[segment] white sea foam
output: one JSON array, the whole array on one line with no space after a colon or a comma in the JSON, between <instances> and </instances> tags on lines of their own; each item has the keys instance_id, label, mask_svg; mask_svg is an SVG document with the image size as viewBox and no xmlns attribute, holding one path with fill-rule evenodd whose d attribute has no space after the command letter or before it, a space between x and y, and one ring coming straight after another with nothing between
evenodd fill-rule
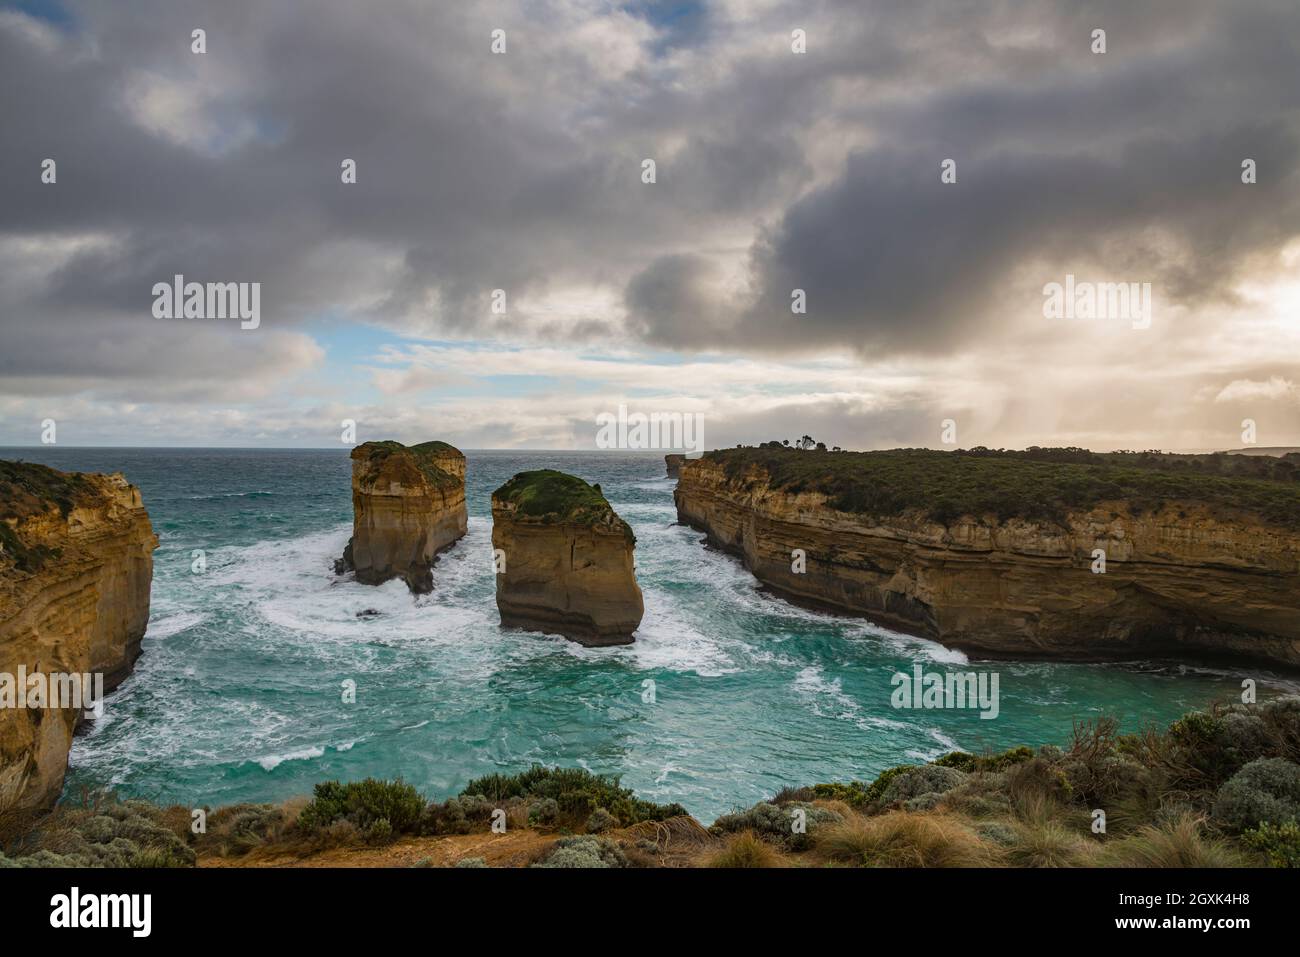
<instances>
[{"instance_id":1,"label":"white sea foam","mask_svg":"<svg viewBox=\"0 0 1300 957\"><path fill-rule=\"evenodd\" d=\"M323 756L325 752L325 747L308 747L283 754L269 755L255 760L265 770L269 772L285 762L299 760L309 760Z\"/></svg>"},{"instance_id":2,"label":"white sea foam","mask_svg":"<svg viewBox=\"0 0 1300 957\"><path fill-rule=\"evenodd\" d=\"M196 612L179 612L154 619L149 623L146 633L146 637L157 640L163 640L182 631L200 625L209 620L209 616L205 614Z\"/></svg>"}]
</instances>

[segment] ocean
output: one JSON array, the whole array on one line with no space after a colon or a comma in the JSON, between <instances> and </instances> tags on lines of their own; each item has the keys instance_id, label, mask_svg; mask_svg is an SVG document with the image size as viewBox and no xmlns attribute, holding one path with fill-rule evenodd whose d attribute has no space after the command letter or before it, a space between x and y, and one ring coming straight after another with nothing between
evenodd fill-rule
<instances>
[{"instance_id":1,"label":"ocean","mask_svg":"<svg viewBox=\"0 0 1300 957\"><path fill-rule=\"evenodd\" d=\"M1294 686L1255 670L1240 673L1153 662L1119 665L1001 662L976 666L999 674L1000 714L984 721L975 710L895 710L890 704L894 672L964 670L965 655L858 620L799 608L763 591L735 558L703 547L701 534L677 524L661 453L468 451L469 534L438 560L433 594L414 598L400 581L370 588L334 574L332 566L351 533L348 450L109 449L44 447L0 450L0 457L42 462L64 470L121 471L141 490L158 536L150 623L136 671L105 704L105 715L76 738L65 794L110 787L121 795L190 806L273 801L309 792L317 781L401 776L433 799L455 795L472 777L545 763L616 774L643 798L680 802L704 822L791 785L873 778L882 769L962 749L971 751L1067 741L1074 721L1112 715L1129 731L1238 694L1242 676L1255 677L1263 689ZM562 638L501 629L494 600L489 493L517 471L557 468L596 482L637 535L637 574L645 597L645 618L631 646L589 650ZM356 703L342 701L346 681L355 682ZM204 551L206 571L193 572L195 550Z\"/></svg>"}]
</instances>

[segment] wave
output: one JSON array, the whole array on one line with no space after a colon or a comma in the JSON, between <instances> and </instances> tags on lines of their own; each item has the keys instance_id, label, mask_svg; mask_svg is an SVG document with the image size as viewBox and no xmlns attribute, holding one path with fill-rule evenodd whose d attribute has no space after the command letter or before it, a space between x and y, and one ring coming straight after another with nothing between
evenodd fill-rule
<instances>
[{"instance_id":1,"label":"wave","mask_svg":"<svg viewBox=\"0 0 1300 957\"><path fill-rule=\"evenodd\" d=\"M267 490L257 490L246 492L239 492L217 493L201 495L194 495L186 496L185 499L191 501L218 500L229 498L267 498L276 496L278 493Z\"/></svg>"},{"instance_id":2,"label":"wave","mask_svg":"<svg viewBox=\"0 0 1300 957\"><path fill-rule=\"evenodd\" d=\"M324 756L326 748L322 747L308 747L283 754L271 755L256 759L256 763L269 773L286 761L309 760Z\"/></svg>"},{"instance_id":3,"label":"wave","mask_svg":"<svg viewBox=\"0 0 1300 957\"><path fill-rule=\"evenodd\" d=\"M179 612L151 620L147 627L146 636L156 640L163 640L183 631L196 627L208 621L209 615L198 612Z\"/></svg>"}]
</instances>

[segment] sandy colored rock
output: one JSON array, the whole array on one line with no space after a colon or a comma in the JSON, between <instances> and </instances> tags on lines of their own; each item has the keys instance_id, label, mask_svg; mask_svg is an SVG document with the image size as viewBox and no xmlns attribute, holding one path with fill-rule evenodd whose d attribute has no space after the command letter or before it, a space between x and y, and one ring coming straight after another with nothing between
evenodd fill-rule
<instances>
[{"instance_id":1,"label":"sandy colored rock","mask_svg":"<svg viewBox=\"0 0 1300 957\"><path fill-rule=\"evenodd\" d=\"M432 567L438 555L466 534L468 520L464 489L465 459L460 451L443 442L429 442L409 447L391 441L365 443L351 450L354 531L341 560L335 564L337 572L354 571L358 582L377 585L394 578L403 578L412 592L423 593L432 590Z\"/></svg>"},{"instance_id":2,"label":"sandy colored rock","mask_svg":"<svg viewBox=\"0 0 1300 957\"><path fill-rule=\"evenodd\" d=\"M119 475L64 473L41 466L0 462L0 630L0 673L17 677L21 667L29 674L102 674L104 692L110 691L130 674L148 624L154 548L158 545L138 489ZM80 709L0 707L0 807L42 807L54 802L61 793L73 732L83 716Z\"/></svg>"},{"instance_id":3,"label":"sandy colored rock","mask_svg":"<svg viewBox=\"0 0 1300 957\"><path fill-rule=\"evenodd\" d=\"M982 656L1050 659L1107 660L1170 656L1209 660L1251 660L1300 666L1300 532L1246 516L1226 517L1194 503L1167 503L1159 510L1134 514L1122 500L1071 513L1064 523L964 518L944 524L910 513L886 517L836 511L821 492L774 490L761 466L729 478L721 464L707 457L684 465L674 496L680 521L706 532L709 543L738 555L761 582L792 598L851 613ZM1093 549L1107 552L1106 574L1092 573ZM794 549L806 554L806 572L792 571Z\"/></svg>"},{"instance_id":4,"label":"sandy colored rock","mask_svg":"<svg viewBox=\"0 0 1300 957\"><path fill-rule=\"evenodd\" d=\"M666 472L668 478L678 478L681 467L686 460L685 454L665 454Z\"/></svg>"},{"instance_id":5,"label":"sandy colored rock","mask_svg":"<svg viewBox=\"0 0 1300 957\"><path fill-rule=\"evenodd\" d=\"M617 515L598 489L575 477L551 470L520 473L495 492L492 499L493 528L492 541L499 561L504 559L504 571L498 570L496 596L503 624L563 635L586 645L630 644L644 613L643 598L634 574L634 536L630 527Z\"/></svg>"}]
</instances>

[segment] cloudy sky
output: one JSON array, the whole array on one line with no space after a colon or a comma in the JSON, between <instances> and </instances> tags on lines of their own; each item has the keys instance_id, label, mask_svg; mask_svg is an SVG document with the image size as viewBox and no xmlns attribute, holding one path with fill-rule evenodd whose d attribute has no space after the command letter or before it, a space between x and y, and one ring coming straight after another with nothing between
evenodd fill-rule
<instances>
[{"instance_id":1,"label":"cloudy sky","mask_svg":"<svg viewBox=\"0 0 1300 957\"><path fill-rule=\"evenodd\" d=\"M0 443L39 444L43 419L56 420L60 445L338 446L342 419L356 419L359 438L446 439L466 448L592 448L601 411L703 412L707 446L810 434L843 447L940 446L942 420L955 420L959 445L1194 449L1240 447L1243 418L1257 422L1259 445L1300 445L1300 15L1296 0L1162 0L1098 2L549 0L253 2L23 0L0 4ZM260 327L244 331L235 320L154 318L152 286L178 274L192 281L261 283ZM1043 287L1070 274L1080 282L1151 282L1151 322L1045 318ZM805 290L807 313L791 311L792 289ZM343 160L356 160L357 182L342 183ZM1257 183L1242 183L1244 159L1255 160ZM55 183L42 182L43 160L56 160ZM655 160L656 182L642 182L643 159ZM805 31L806 53L792 52L793 30ZM506 291L504 315L492 311L494 289ZM505 53L492 53L493 30L505 31ZM197 28L206 31L206 53L191 51ZM1105 29L1106 52L1094 53L1093 30Z\"/></svg>"}]
</instances>

